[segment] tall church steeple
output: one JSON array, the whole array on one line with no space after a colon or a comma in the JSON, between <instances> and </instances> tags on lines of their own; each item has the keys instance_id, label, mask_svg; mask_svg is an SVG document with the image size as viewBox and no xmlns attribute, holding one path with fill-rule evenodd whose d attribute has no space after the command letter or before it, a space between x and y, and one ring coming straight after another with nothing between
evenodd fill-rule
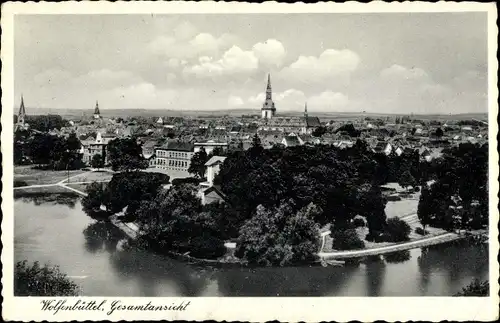
<instances>
[{"instance_id":1,"label":"tall church steeple","mask_svg":"<svg viewBox=\"0 0 500 323\"><path fill-rule=\"evenodd\" d=\"M268 74L268 78L266 92L266 98L261 110L263 119L269 119L275 116L276 110L274 103L272 99L272 90L271 85L270 74Z\"/></svg>"},{"instance_id":2,"label":"tall church steeple","mask_svg":"<svg viewBox=\"0 0 500 323\"><path fill-rule=\"evenodd\" d=\"M270 74L268 74L267 88L266 91L266 100L272 100L272 89L271 85Z\"/></svg>"},{"instance_id":3,"label":"tall church steeple","mask_svg":"<svg viewBox=\"0 0 500 323\"><path fill-rule=\"evenodd\" d=\"M21 101L19 110L17 119L17 123L21 125L24 125L25 121L25 118L26 114L24 102L23 97L23 95L21 95Z\"/></svg>"},{"instance_id":4,"label":"tall church steeple","mask_svg":"<svg viewBox=\"0 0 500 323\"><path fill-rule=\"evenodd\" d=\"M99 108L98 101L96 101L96 104L94 112L94 119L99 119L100 117L100 112Z\"/></svg>"},{"instance_id":5,"label":"tall church steeple","mask_svg":"<svg viewBox=\"0 0 500 323\"><path fill-rule=\"evenodd\" d=\"M307 106L307 102L305 102L304 115L304 116L307 120L308 115Z\"/></svg>"}]
</instances>

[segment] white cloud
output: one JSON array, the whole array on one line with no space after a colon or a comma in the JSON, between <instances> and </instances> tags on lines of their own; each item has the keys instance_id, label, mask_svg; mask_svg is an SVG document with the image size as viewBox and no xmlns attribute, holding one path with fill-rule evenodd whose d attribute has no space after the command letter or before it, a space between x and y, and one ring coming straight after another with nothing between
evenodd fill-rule
<instances>
[{"instance_id":1,"label":"white cloud","mask_svg":"<svg viewBox=\"0 0 500 323\"><path fill-rule=\"evenodd\" d=\"M234 108L234 107L238 107L244 105L244 102L242 98L238 96L236 96L231 95L228 99L228 106Z\"/></svg>"},{"instance_id":2,"label":"white cloud","mask_svg":"<svg viewBox=\"0 0 500 323\"><path fill-rule=\"evenodd\" d=\"M399 80L417 80L426 79L430 77L423 69L415 67L409 68L396 64L395 64L383 70L382 70L380 74L382 78L387 78Z\"/></svg>"},{"instance_id":3,"label":"white cloud","mask_svg":"<svg viewBox=\"0 0 500 323\"><path fill-rule=\"evenodd\" d=\"M357 53L347 49L339 50L331 49L327 49L317 57L313 56L299 56L299 58L289 66L284 68L280 73L281 78L286 80L288 79L310 83L323 82L328 79L338 76L347 76L351 73L356 70L360 62L360 58Z\"/></svg>"},{"instance_id":4,"label":"white cloud","mask_svg":"<svg viewBox=\"0 0 500 323\"><path fill-rule=\"evenodd\" d=\"M221 59L215 61L210 57L204 56L199 58L199 63L192 66L188 66L183 69L186 74L193 74L200 78L214 77L216 76L238 74L250 74L258 68L258 60L252 51L245 51L235 45L225 52Z\"/></svg>"},{"instance_id":5,"label":"white cloud","mask_svg":"<svg viewBox=\"0 0 500 323\"><path fill-rule=\"evenodd\" d=\"M269 39L263 43L260 42L254 45L252 49L255 55L259 60L262 64L267 65L281 66L286 55L285 49L283 45L280 41L273 39Z\"/></svg>"},{"instance_id":6,"label":"white cloud","mask_svg":"<svg viewBox=\"0 0 500 323\"><path fill-rule=\"evenodd\" d=\"M326 111L334 109L345 108L349 103L349 98L345 94L337 92L330 91L326 91L317 95L310 97L308 101L308 109L311 111Z\"/></svg>"},{"instance_id":7,"label":"white cloud","mask_svg":"<svg viewBox=\"0 0 500 323\"><path fill-rule=\"evenodd\" d=\"M263 92L254 96L250 96L247 101L251 104L254 105L262 104L264 101L266 97L265 93Z\"/></svg>"}]
</instances>

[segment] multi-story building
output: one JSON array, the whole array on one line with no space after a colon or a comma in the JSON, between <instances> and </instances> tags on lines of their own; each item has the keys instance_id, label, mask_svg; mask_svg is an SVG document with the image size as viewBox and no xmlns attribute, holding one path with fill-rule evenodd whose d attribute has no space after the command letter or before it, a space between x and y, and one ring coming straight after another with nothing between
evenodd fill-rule
<instances>
[{"instance_id":1,"label":"multi-story building","mask_svg":"<svg viewBox=\"0 0 500 323\"><path fill-rule=\"evenodd\" d=\"M98 132L95 140L86 140L82 141L83 159L84 162L90 165L93 157L99 154L103 158L105 166L108 163L107 152L107 146L109 142L115 138L111 137L103 137L100 132Z\"/></svg>"},{"instance_id":2,"label":"multi-story building","mask_svg":"<svg viewBox=\"0 0 500 323\"><path fill-rule=\"evenodd\" d=\"M194 145L190 143L178 141L169 141L164 145L160 147L155 147L155 168L167 170L187 171L190 165L191 159L194 153Z\"/></svg>"}]
</instances>

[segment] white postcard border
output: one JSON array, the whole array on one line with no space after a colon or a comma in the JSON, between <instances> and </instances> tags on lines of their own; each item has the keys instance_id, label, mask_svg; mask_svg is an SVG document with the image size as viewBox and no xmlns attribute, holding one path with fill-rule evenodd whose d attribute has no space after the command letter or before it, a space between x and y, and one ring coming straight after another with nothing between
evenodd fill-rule
<instances>
[{"instance_id":1,"label":"white postcard border","mask_svg":"<svg viewBox=\"0 0 500 323\"><path fill-rule=\"evenodd\" d=\"M294 321L342 321L355 320L364 321L385 320L389 321L426 320L434 321L443 320L473 320L484 321L498 319L499 287L497 283L499 270L497 259L498 241L498 157L496 137L498 130L497 118L498 108L497 69L497 17L495 4L442 2L432 4L419 2L391 3L377 1L367 4L352 2L342 4L327 3L309 4L280 4L272 2L263 4L195 2L120 2L8 3L2 4L2 53L3 72L1 76L2 92L2 134L3 176L2 205L3 219L2 223L3 305L3 316L5 320L33 321L104 320L216 320L265 321L269 320ZM451 12L474 11L488 12L489 133L490 251L490 297L475 297L460 298L446 297L355 297L299 297L287 298L269 297L265 298L253 297L188 297L170 298L110 297L46 298L13 297L13 165L13 110L14 105L13 90L13 19L15 14L126 14L153 13L157 14L266 13L305 13L388 12ZM41 310L41 299L66 299L69 303L79 299L111 302L119 299L123 304L140 305L150 301L155 305L166 305L183 301L191 304L182 312L173 311L149 312L143 311L120 311L108 316L103 312L61 312L55 315L51 312Z\"/></svg>"}]
</instances>

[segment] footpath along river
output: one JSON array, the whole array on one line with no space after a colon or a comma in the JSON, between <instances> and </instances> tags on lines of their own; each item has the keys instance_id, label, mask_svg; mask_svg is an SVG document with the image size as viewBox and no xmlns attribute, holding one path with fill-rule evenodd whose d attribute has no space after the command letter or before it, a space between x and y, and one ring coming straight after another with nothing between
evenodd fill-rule
<instances>
[{"instance_id":1,"label":"footpath along river","mask_svg":"<svg viewBox=\"0 0 500 323\"><path fill-rule=\"evenodd\" d=\"M15 201L14 230L14 261L29 260L56 265L81 287L85 296L291 296L451 296L474 279L488 279L488 248L483 245L472 245L464 241L411 250L399 255L368 261L357 266L332 267L310 266L275 268L216 268L192 265L148 252L120 250L116 245L125 235L114 226L96 222L88 217L82 210L79 197L69 194L58 194L17 197Z\"/></svg>"}]
</instances>

